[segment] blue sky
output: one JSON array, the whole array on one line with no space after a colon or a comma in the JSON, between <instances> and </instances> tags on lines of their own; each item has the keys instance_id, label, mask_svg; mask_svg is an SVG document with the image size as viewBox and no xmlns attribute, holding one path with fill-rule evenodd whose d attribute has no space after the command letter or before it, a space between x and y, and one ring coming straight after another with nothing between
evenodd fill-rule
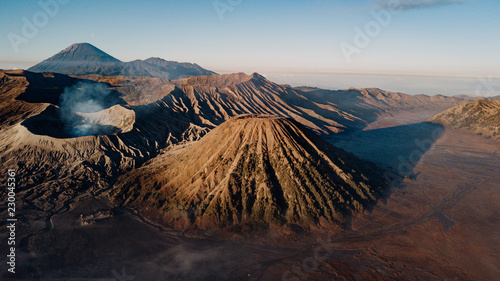
<instances>
[{"instance_id":1,"label":"blue sky","mask_svg":"<svg viewBox=\"0 0 500 281\"><path fill-rule=\"evenodd\" d=\"M354 40L358 29L366 33L366 28L376 21L373 13L386 10L388 0L329 1L325 0L278 0L274 1L246 0L222 0L217 2L232 8L221 15L214 6L215 1L91 1L59 0L68 3L58 4L59 9L44 22L43 10L38 1L3 1L0 13L0 68L26 68L77 42L88 42L121 60L127 61L155 56L170 60L195 62L206 68L220 72L317 73L391 73L419 75L460 76L476 77L500 74L500 1L494 0L399 0L403 11L391 14L391 19L386 26L379 25L379 29L373 29L369 44L359 49ZM37 30L15 48L11 42L13 35L23 37L24 18L32 23L37 15L39 20ZM342 44L358 48L348 61L341 48ZM58 0L40 0L47 3Z\"/></svg>"}]
</instances>

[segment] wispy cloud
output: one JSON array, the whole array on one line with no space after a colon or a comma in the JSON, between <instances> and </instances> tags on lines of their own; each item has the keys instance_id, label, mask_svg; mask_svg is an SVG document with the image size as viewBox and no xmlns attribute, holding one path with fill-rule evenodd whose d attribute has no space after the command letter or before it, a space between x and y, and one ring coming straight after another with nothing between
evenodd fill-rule
<instances>
[{"instance_id":1,"label":"wispy cloud","mask_svg":"<svg viewBox=\"0 0 500 281\"><path fill-rule=\"evenodd\" d=\"M415 9L428 8L444 6L459 5L464 3L460 0L395 0L377 0L376 8L381 9L385 9L388 5L395 6L402 10L408 10Z\"/></svg>"}]
</instances>

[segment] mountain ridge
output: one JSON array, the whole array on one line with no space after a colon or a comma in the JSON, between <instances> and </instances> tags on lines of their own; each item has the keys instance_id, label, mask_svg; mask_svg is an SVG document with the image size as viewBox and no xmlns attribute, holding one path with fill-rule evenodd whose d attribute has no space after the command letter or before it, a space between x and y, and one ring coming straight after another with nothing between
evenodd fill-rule
<instances>
[{"instance_id":1,"label":"mountain ridge","mask_svg":"<svg viewBox=\"0 0 500 281\"><path fill-rule=\"evenodd\" d=\"M446 110L428 119L429 122L437 123L455 128L465 129L474 133L493 138L500 141L500 101L484 99L480 99L475 101L460 105Z\"/></svg>"},{"instance_id":2,"label":"mountain ridge","mask_svg":"<svg viewBox=\"0 0 500 281\"><path fill-rule=\"evenodd\" d=\"M47 59L27 69L28 71L37 72L53 72L71 75L95 74L110 75L144 76L176 79L199 75L211 75L216 73L205 69L196 64L186 63L182 63L174 61L169 61L159 58L149 58L145 60L136 60L129 62L124 62L115 58L94 46L88 43L75 43Z\"/></svg>"},{"instance_id":3,"label":"mountain ridge","mask_svg":"<svg viewBox=\"0 0 500 281\"><path fill-rule=\"evenodd\" d=\"M164 78L90 75L75 77L54 73L36 73L18 70L13 71L0 71L0 152L1 168L15 168L24 181L22 196L42 210L58 210L83 192L101 192L107 190L116 177L140 166L174 144L197 140L232 117L242 114L258 114L275 115L291 118L318 134L323 136L340 132L361 129L381 115L396 110L412 110L416 108L432 106L442 111L464 101L448 97L437 103L429 98L407 97L407 104L392 100L390 93L384 92L385 102L379 101L374 94L368 99L358 91L326 91L319 93L307 93L276 84L259 75L237 74L202 76L172 81ZM81 87L81 82L93 89L99 88L108 92L109 99L102 109L111 109L88 115L75 113L77 120L86 121L86 125L99 125L103 130L94 133L79 135L61 135L58 130L47 128L48 124L61 124L60 116L61 97L65 91ZM108 120L101 117L112 111L120 115ZM412 102L421 103L418 107L413 107ZM50 188L54 184L58 184L60 188ZM120 104L116 111L110 108Z\"/></svg>"}]
</instances>

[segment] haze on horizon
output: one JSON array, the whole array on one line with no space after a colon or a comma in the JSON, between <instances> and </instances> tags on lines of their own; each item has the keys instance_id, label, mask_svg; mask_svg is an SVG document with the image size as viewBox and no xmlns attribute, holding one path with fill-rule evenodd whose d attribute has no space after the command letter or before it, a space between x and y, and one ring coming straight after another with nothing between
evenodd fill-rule
<instances>
[{"instance_id":1,"label":"haze on horizon","mask_svg":"<svg viewBox=\"0 0 500 281\"><path fill-rule=\"evenodd\" d=\"M270 3L262 1L205 1L194 3L167 1L96 1L43 0L4 3L0 15L1 34L0 39L0 69L27 68L49 57L76 42L88 42L122 61L159 57L169 60L192 62L219 73L240 72L257 72L266 74L377 74L485 78L490 77L499 78L500 56L496 55L500 47L500 19L497 15L500 3L493 0L472 1L438 0L358 0L347 3L340 1L274 1ZM26 22L33 23L39 22L28 38L22 34ZM13 44L19 37L23 38L21 43ZM45 13L44 4L50 8Z\"/></svg>"}]
</instances>

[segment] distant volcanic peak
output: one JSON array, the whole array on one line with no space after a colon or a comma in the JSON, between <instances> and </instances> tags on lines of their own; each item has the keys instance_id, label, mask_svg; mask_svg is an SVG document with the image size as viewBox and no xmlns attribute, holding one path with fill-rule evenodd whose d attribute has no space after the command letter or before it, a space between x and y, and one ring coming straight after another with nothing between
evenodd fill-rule
<instances>
[{"instance_id":1,"label":"distant volcanic peak","mask_svg":"<svg viewBox=\"0 0 500 281\"><path fill-rule=\"evenodd\" d=\"M168 222L179 227L186 227L193 224L201 228L225 227L249 222L266 225L298 224L308 226L324 223L337 223L342 221L344 215L363 210L364 206L375 200L385 183L376 167L361 161L344 151L330 145L310 131L288 118L272 116L245 115L233 118L214 129L199 141L177 152L171 151L176 157L160 158L134 173L120 179L115 189L114 197L131 204L148 208L159 206L160 211Z\"/></svg>"},{"instance_id":2,"label":"distant volcanic peak","mask_svg":"<svg viewBox=\"0 0 500 281\"><path fill-rule=\"evenodd\" d=\"M63 59L79 61L86 61L91 60L98 61L104 63L110 63L121 62L119 60L106 53L94 46L88 43L77 43L70 46L47 60L47 61L57 59Z\"/></svg>"},{"instance_id":3,"label":"distant volcanic peak","mask_svg":"<svg viewBox=\"0 0 500 281\"><path fill-rule=\"evenodd\" d=\"M192 76L196 74L195 76L204 75L213 75L217 73L205 69L195 63L184 62L172 61L167 60L157 57L152 57L143 61L146 63L151 64L163 69L167 70L171 70L184 71L186 74L179 73L175 79L189 77L187 76Z\"/></svg>"},{"instance_id":4,"label":"distant volcanic peak","mask_svg":"<svg viewBox=\"0 0 500 281\"><path fill-rule=\"evenodd\" d=\"M96 74L109 75L144 76L174 79L184 78L199 75L211 75L216 73L205 69L195 64L187 63L180 63L173 61L168 61L158 58L151 58L147 60L137 60L129 62L123 62L113 57L90 44L86 43L80 43L72 45L53 56L28 69L29 71L38 72L53 72L74 75Z\"/></svg>"},{"instance_id":5,"label":"distant volcanic peak","mask_svg":"<svg viewBox=\"0 0 500 281\"><path fill-rule=\"evenodd\" d=\"M146 59L143 61L150 62L163 62L168 61L159 57L151 57Z\"/></svg>"},{"instance_id":6,"label":"distant volcanic peak","mask_svg":"<svg viewBox=\"0 0 500 281\"><path fill-rule=\"evenodd\" d=\"M143 60L146 62L159 65L164 64L188 64L190 63L185 63L174 61L167 60L159 57L150 57L150 58ZM197 64L193 64L191 65L195 65Z\"/></svg>"},{"instance_id":7,"label":"distant volcanic peak","mask_svg":"<svg viewBox=\"0 0 500 281\"><path fill-rule=\"evenodd\" d=\"M78 75L81 74L100 74L101 71L105 70L107 74L119 74L118 70L123 66L122 62L97 48L87 43L80 43L78 44L74 44L53 56L39 63L28 69L29 71L38 72L53 72L57 73Z\"/></svg>"}]
</instances>

